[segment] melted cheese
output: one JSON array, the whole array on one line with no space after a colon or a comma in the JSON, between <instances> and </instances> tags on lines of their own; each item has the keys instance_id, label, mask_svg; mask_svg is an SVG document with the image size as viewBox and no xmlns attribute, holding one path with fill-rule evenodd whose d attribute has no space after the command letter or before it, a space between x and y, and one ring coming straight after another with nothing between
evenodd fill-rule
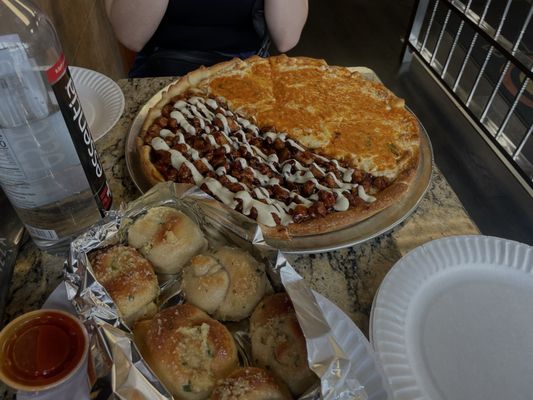
<instances>
[{"instance_id":1,"label":"melted cheese","mask_svg":"<svg viewBox=\"0 0 533 400\"><path fill-rule=\"evenodd\" d=\"M286 131L289 136L322 155L347 161L355 167L378 176L384 176L393 179L418 155L418 124L414 116L405 109L403 102L381 84L364 79L361 75L342 68L328 67L321 60L303 59L291 59L282 56L270 58L270 62L261 60L252 62L247 70L242 66L238 73L217 77L209 83L210 92L216 96L223 96L232 107L256 119L260 128L273 126L279 131Z\"/></svg>"}]
</instances>

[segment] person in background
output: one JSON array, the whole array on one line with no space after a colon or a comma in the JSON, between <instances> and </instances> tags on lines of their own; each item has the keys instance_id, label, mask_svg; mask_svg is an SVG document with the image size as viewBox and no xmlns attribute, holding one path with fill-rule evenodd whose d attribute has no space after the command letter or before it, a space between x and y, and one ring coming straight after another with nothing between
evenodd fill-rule
<instances>
[{"instance_id":1,"label":"person in background","mask_svg":"<svg viewBox=\"0 0 533 400\"><path fill-rule=\"evenodd\" d=\"M267 56L271 40L279 52L285 52L297 45L308 14L308 0L105 0L107 14L118 40L127 48L137 53L129 77L165 76L182 75L197 68L202 65L207 66L236 57L245 58L254 55Z\"/></svg>"}]
</instances>

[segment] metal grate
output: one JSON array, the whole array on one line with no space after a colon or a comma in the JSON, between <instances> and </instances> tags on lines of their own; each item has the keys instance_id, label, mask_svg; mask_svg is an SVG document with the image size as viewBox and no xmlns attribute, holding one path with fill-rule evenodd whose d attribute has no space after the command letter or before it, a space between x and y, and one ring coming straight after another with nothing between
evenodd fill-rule
<instances>
[{"instance_id":1,"label":"metal grate","mask_svg":"<svg viewBox=\"0 0 533 400\"><path fill-rule=\"evenodd\" d=\"M532 0L420 0L417 5L403 59L404 63L409 63L413 55L420 60L445 89L533 197L533 25L531 21L533 14Z\"/></svg>"}]
</instances>

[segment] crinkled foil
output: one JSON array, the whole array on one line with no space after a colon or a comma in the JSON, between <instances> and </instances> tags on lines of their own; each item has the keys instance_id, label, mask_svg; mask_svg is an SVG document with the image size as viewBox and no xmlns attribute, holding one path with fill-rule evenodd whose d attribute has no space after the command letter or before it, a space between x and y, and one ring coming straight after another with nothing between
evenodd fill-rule
<instances>
[{"instance_id":1,"label":"crinkled foil","mask_svg":"<svg viewBox=\"0 0 533 400\"><path fill-rule=\"evenodd\" d=\"M228 209L197 188L181 184L164 183L158 185L128 206L113 212L72 243L66 277L67 295L90 332L94 383L91 395L92 399L172 399L171 395L148 367L133 342L130 329L122 322L118 309L105 289L96 281L86 255L95 249L119 243L125 243L128 226L149 208L164 205L178 208L196 221L203 230L212 248L225 244L235 245L245 249L264 262L273 288L277 291L286 291L292 300L307 343L309 367L320 377L320 385L310 389L299 400L323 399L328 400L365 400L369 397L355 376L355 367L340 344L339 335L347 336L348 332L336 328L348 326L342 318L354 323L344 314L332 323L326 320L324 312L313 293L299 274L294 270L281 253L267 245L257 224L238 213ZM161 285L160 303L162 307L182 302L179 276L159 276ZM245 327L235 324L230 327L236 341L242 363L247 364L250 359L250 340Z\"/></svg>"}]
</instances>

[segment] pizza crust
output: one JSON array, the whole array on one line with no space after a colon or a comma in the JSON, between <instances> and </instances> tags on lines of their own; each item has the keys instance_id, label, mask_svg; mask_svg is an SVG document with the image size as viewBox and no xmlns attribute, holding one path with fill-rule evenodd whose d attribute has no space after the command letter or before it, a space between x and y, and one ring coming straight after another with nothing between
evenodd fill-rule
<instances>
[{"instance_id":1,"label":"pizza crust","mask_svg":"<svg viewBox=\"0 0 533 400\"><path fill-rule=\"evenodd\" d=\"M346 228L371 217L381 211L397 202L409 188L416 176L417 168L413 167L403 172L399 178L394 183L375 195L376 201L369 203L360 202L361 206L355 207L343 212L334 212L322 217L300 223L293 223L287 226L286 230L274 229L267 227L263 228L266 236L278 239L290 238L292 236L307 236L331 232Z\"/></svg>"},{"instance_id":2,"label":"pizza crust","mask_svg":"<svg viewBox=\"0 0 533 400\"><path fill-rule=\"evenodd\" d=\"M359 74L342 67L329 67L325 61L302 57L289 58L285 56L281 56L265 59L255 56L244 61L236 59L221 63L208 68L202 67L180 78L163 93L160 101L150 109L142 127L140 135L136 141L142 171L151 185L166 181L162 175L152 163L151 154L151 147L143 143L142 137L161 114L161 109L175 97L190 92L200 96L209 96L209 83L218 77L230 75L240 75L257 64L268 62L272 65L281 66L288 69L296 69L303 66L307 68L336 71L340 74ZM420 138L417 124L417 132L407 132L405 138L417 143L411 147L412 152L403 155L406 159L402 165L402 169L392 184L383 190L373 195L377 200L369 204L362 201L357 206L342 212L332 212L323 217L320 217L300 223L292 223L287 226L270 227L262 225L264 236L279 239L286 239L292 236L304 236L320 234L339 230L355 224L374 215L398 201L410 187L415 179L419 161L419 148ZM403 108L405 102L392 94L394 107Z\"/></svg>"},{"instance_id":3,"label":"pizza crust","mask_svg":"<svg viewBox=\"0 0 533 400\"><path fill-rule=\"evenodd\" d=\"M136 140L137 149L139 156L140 165L144 176L152 187L159 183L166 182L164 178L151 161L151 152L152 148L148 145L144 145L142 140L139 136Z\"/></svg>"}]
</instances>

